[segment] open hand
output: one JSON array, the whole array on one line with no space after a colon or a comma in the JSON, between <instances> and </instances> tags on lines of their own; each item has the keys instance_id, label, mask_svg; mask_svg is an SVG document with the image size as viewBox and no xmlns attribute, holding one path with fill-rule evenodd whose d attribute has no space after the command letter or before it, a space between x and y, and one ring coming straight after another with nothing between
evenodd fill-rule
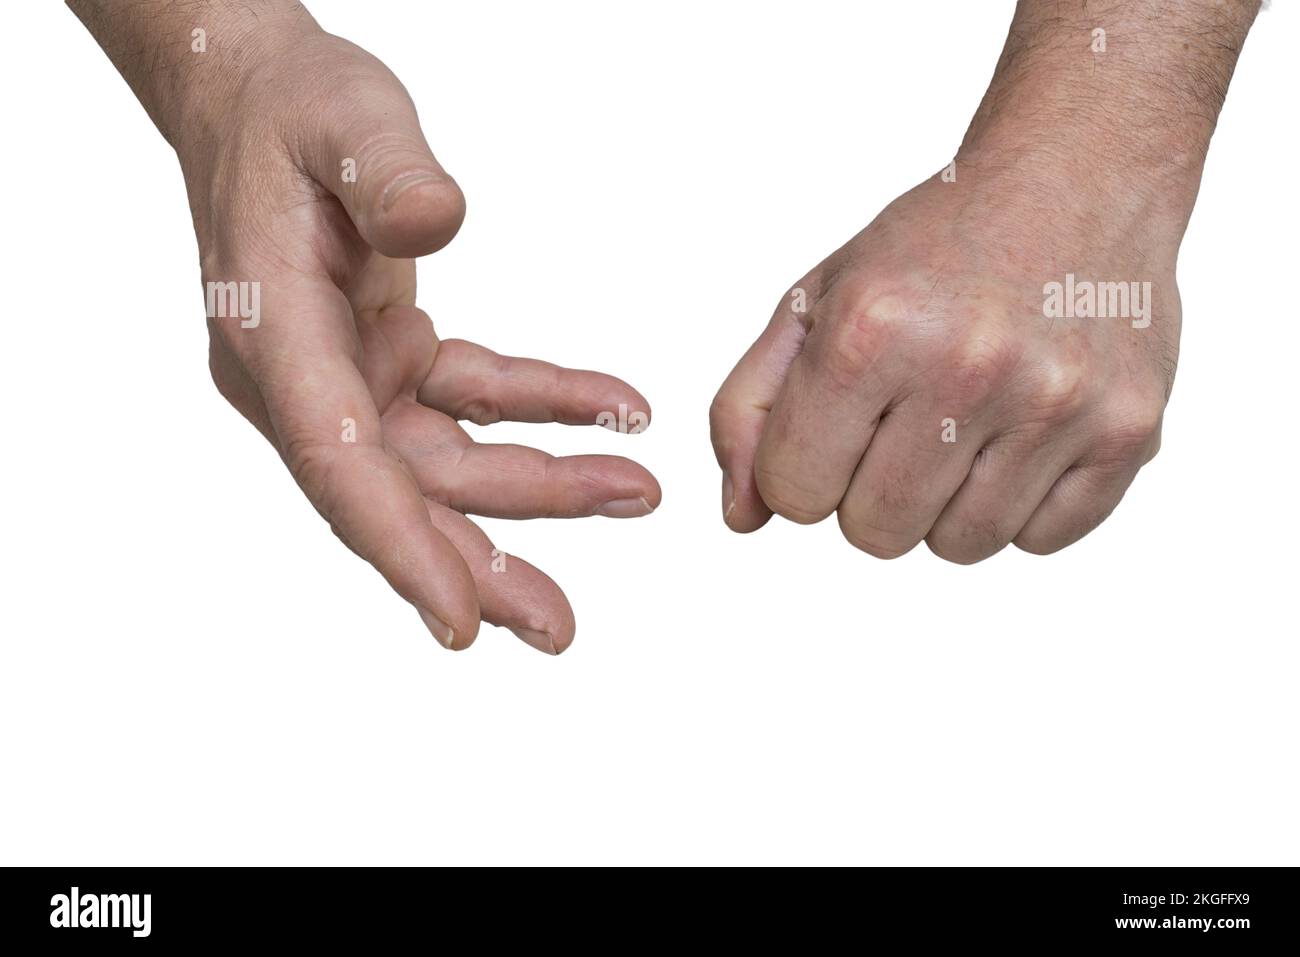
<instances>
[{"instance_id":1,"label":"open hand","mask_svg":"<svg viewBox=\"0 0 1300 957\"><path fill-rule=\"evenodd\" d=\"M347 545L377 568L400 595L414 605L440 644L459 651L474 641L481 619L510 628L528 644L554 655L574 639L574 619L568 601L552 579L522 560L498 551L464 513L514 518L645 515L659 505L660 489L647 470L624 458L608 456L551 457L532 448L474 443L455 420L596 423L600 414L625 407L638 426L648 423L649 405L634 389L614 377L501 356L465 341L439 341L428 316L415 306L415 257L438 250L454 236L465 213L462 193L430 152L405 89L380 62L348 42L311 28L286 39L277 56L265 56L198 128L177 139L199 240L209 311L212 374L220 392L272 442L311 501Z\"/></svg>"}]
</instances>

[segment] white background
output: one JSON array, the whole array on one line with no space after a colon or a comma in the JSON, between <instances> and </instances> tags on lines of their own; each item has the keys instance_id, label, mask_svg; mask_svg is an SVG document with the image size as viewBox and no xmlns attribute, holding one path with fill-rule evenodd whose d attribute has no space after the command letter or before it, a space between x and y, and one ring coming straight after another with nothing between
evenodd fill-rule
<instances>
[{"instance_id":1,"label":"white background","mask_svg":"<svg viewBox=\"0 0 1300 957\"><path fill-rule=\"evenodd\" d=\"M332 537L266 443L220 399L209 380L196 251L176 160L74 16L57 4L26 5L3 37L5 205L3 399L4 596L0 619L0 854L3 864L771 862L1146 864L1297 864L1296 409L1294 5L1262 13L1238 69L1182 253L1183 355L1161 451L1108 523L1080 544L1045 560L1012 549L977 567L949 566L922 548L891 564L852 550L832 521L808 529L777 521L749 538L724 529L705 413L715 389L790 283L869 221L886 201L947 164L984 89L1007 29L1011 2L314 3L317 19L385 59L411 90L434 148L468 193L470 214L453 246L421 264L421 301L443 334L624 376L652 400L655 425L641 437L549 426L494 426L488 434L561 452L629 452L657 473L666 493L660 511L643 521L485 522L500 547L532 559L565 587L579 616L576 645L555 660L486 625L473 649L455 656L436 646L413 611Z\"/></svg>"}]
</instances>

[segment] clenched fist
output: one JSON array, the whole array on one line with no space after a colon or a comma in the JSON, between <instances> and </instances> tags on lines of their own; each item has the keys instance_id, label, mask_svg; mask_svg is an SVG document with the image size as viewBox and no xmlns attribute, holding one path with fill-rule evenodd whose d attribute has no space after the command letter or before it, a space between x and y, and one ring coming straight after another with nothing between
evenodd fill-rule
<instances>
[{"instance_id":1,"label":"clenched fist","mask_svg":"<svg viewBox=\"0 0 1300 957\"><path fill-rule=\"evenodd\" d=\"M1089 532L1115 507L1139 468L1155 454L1177 356L1179 313L1171 250L1035 238L1032 211L989 201L1005 184L966 189L937 177L896 201L852 241L798 282L781 303L767 329L728 378L712 407L713 436L724 479L725 520L737 531L755 530L774 512L799 523L815 523L836 511L843 533L852 544L878 557L898 557L924 539L942 557L965 563L987 558L1012 541L1032 552L1053 552ZM1057 276L1065 287L1068 272L1123 280L1128 307L1153 305L1149 326L1127 316L1047 318L1044 288ZM1141 274L1134 298L1127 279Z\"/></svg>"},{"instance_id":2,"label":"clenched fist","mask_svg":"<svg viewBox=\"0 0 1300 957\"><path fill-rule=\"evenodd\" d=\"M1258 4L1185 2L1155 8L1145 2L1105 7L1106 31L1096 28L1101 12L1078 3L1045 3L1021 2L995 78L953 164L889 205L867 228L791 287L765 330L725 381L711 408L712 441L722 470L724 519L734 531L755 531L774 513L809 524L835 513L846 539L871 555L896 558L923 540L941 557L965 564L987 558L1012 542L1029 552L1050 553L1085 536L1114 509L1140 468L1156 454L1177 361L1182 312L1174 274L1177 252L1193 205L1206 149L1238 51Z\"/></svg>"}]
</instances>

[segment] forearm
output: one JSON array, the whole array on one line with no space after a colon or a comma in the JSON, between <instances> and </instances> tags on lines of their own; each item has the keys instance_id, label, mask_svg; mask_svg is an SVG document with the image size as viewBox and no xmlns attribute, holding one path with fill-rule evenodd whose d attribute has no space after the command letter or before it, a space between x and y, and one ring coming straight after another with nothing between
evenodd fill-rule
<instances>
[{"instance_id":1,"label":"forearm","mask_svg":"<svg viewBox=\"0 0 1300 957\"><path fill-rule=\"evenodd\" d=\"M1039 162L1063 185L1113 198L1117 185L1168 209L1191 211L1206 151L1242 45L1261 4L1256 0L1020 0L994 77L962 144L958 162L995 167L1013 162L1030 178Z\"/></svg>"},{"instance_id":2,"label":"forearm","mask_svg":"<svg viewBox=\"0 0 1300 957\"><path fill-rule=\"evenodd\" d=\"M240 89L258 65L299 34L319 29L303 5L286 0L67 0L68 5L84 24L130 86L162 134L174 147L182 137L202 138L209 129L209 118Z\"/></svg>"}]
</instances>

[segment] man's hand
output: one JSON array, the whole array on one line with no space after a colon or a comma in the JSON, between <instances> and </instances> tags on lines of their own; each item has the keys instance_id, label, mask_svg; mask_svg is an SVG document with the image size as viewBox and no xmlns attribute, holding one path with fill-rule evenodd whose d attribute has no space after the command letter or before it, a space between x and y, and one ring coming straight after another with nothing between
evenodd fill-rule
<instances>
[{"instance_id":1,"label":"man's hand","mask_svg":"<svg viewBox=\"0 0 1300 957\"><path fill-rule=\"evenodd\" d=\"M723 518L737 532L755 531L774 513L805 524L837 512L842 532L853 545L882 558L901 556L922 540L945 559L968 564L991 556L1010 542L1036 554L1054 552L1087 534L1113 510L1140 468L1154 456L1177 361L1181 311L1175 279L1176 255L1195 196L1204 155L1235 60L1258 3L1193 0L1104 4L1031 0L1021 3L994 82L953 164L889 206L860 234L793 286L764 332L725 381L711 409L712 440L723 470Z\"/></svg>"},{"instance_id":2,"label":"man's hand","mask_svg":"<svg viewBox=\"0 0 1300 957\"><path fill-rule=\"evenodd\" d=\"M615 409L644 428L650 412L641 394L614 377L501 356L465 341L438 341L429 318L415 304L415 257L436 251L453 238L465 213L462 193L431 154L406 91L382 63L352 44L322 32L298 4L266 2L237 5L138 3L126 12L89 1L72 5L112 57L179 154L188 190L208 293L211 371L218 388L274 445L311 501L347 545L377 568L446 648L463 649L474 640L481 620L508 627L530 645L554 655L574 638L574 614L553 580L521 559L499 553L464 513L513 518L645 515L661 501L657 481L637 463L611 456L552 457L531 448L474 443L455 420L592 423Z\"/></svg>"}]
</instances>

